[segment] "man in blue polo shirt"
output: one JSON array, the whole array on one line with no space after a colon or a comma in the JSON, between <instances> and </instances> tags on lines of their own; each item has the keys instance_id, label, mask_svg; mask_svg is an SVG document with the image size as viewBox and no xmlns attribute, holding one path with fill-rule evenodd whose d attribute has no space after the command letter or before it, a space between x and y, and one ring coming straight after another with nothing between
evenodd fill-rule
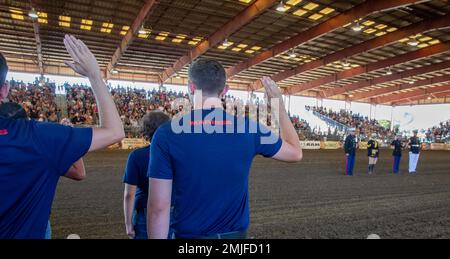
<instances>
[{"instance_id":1,"label":"man in blue polo shirt","mask_svg":"<svg viewBox=\"0 0 450 259\"><path fill-rule=\"evenodd\" d=\"M274 99L271 108L274 113L279 109L280 137L257 122L225 112L222 108L221 98L227 92L225 70L219 62L207 59L199 59L191 64L189 70L189 92L193 99L193 111L168 123L164 124L157 130L152 143L149 170L148 228L149 239L166 239L168 234L172 188L174 206L172 227L176 238L218 239L223 238L246 238L246 233L249 223L248 182L250 169L253 159L257 154L283 161L296 162L302 160L302 152L297 134L284 107L281 93L275 82L265 76L262 81L269 99Z\"/></svg>"},{"instance_id":2,"label":"man in blue polo shirt","mask_svg":"<svg viewBox=\"0 0 450 259\"><path fill-rule=\"evenodd\" d=\"M66 36L64 40L67 51L74 61L65 63L76 72L89 78L94 92L97 99L101 121L99 127L94 129L88 128L78 129L57 124L43 123L21 119L0 118L0 239L40 239L44 238L57 183L60 177L66 173L73 163L77 161L89 151L100 149L119 141L124 137L123 127L114 103L101 77L100 69L94 56L84 43L71 36ZM4 57L0 54L0 101L5 100L8 95L9 86L4 84L8 68Z\"/></svg>"},{"instance_id":3,"label":"man in blue polo shirt","mask_svg":"<svg viewBox=\"0 0 450 259\"><path fill-rule=\"evenodd\" d=\"M124 215L126 232L130 239L148 239L146 219L147 214L148 182L147 174L150 152L150 145L143 148L137 149L130 153L126 166L123 181L125 183L124 196ZM159 111L147 113L142 120L142 132L145 138L151 142L155 132L160 125L170 120L170 117L164 113Z\"/></svg>"}]
</instances>

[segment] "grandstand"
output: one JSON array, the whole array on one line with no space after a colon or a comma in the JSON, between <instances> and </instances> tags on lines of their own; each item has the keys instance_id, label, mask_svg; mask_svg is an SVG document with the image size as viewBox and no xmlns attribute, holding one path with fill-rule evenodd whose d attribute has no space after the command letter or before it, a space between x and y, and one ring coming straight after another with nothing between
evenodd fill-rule
<instances>
[{"instance_id":1,"label":"grandstand","mask_svg":"<svg viewBox=\"0 0 450 259\"><path fill-rule=\"evenodd\" d=\"M228 83L231 88L248 92L247 97L262 91L258 80L264 75L271 75L283 89L286 98L305 96L318 99L337 100L349 103L361 102L371 106L389 105L396 106L419 104L449 104L449 63L449 4L445 1L359 1L283 1L283 6L277 1L230 1L193 0L187 1L95 1L87 4L76 0L55 2L34 0L30 1L10 1L0 9L2 24L0 50L7 58L12 71L33 73L37 76L53 75L76 76L64 63L68 58L61 41L65 33L73 33L90 46L99 61L106 80L121 80L159 85L183 86L187 83L187 66L191 60L201 56L217 59L227 68ZM95 107L84 107L78 112L82 101L70 92L65 100L57 96L58 103L69 106L58 112L70 117L76 123L96 124ZM305 114L303 118L320 136L331 131L345 131L345 125L314 118ZM122 113L127 125L135 125L145 110L146 101ZM86 106L94 105L91 93L87 92ZM119 91L116 95L116 103L124 95ZM290 112L295 117L302 112ZM208 26L196 26L197 22Z\"/></svg>"},{"instance_id":2,"label":"grandstand","mask_svg":"<svg viewBox=\"0 0 450 259\"><path fill-rule=\"evenodd\" d=\"M13 71L41 74L74 75L63 63L68 57L64 50L62 39L65 33L76 34L92 48L102 67L106 79L115 79L166 84L185 85L187 81L186 68L192 59L202 56L218 59L226 66L230 88L251 91L261 91L258 81L263 75L271 75L283 88L287 95L297 95L381 104L399 105L423 103L449 103L448 69L449 31L448 1L437 0L429 1L284 1L284 8L279 8L278 1L223 0L151 1L134 0L122 1L90 1L76 0L55 2L42 0L12 1L1 5L1 36L0 49L6 56Z\"/></svg>"}]
</instances>

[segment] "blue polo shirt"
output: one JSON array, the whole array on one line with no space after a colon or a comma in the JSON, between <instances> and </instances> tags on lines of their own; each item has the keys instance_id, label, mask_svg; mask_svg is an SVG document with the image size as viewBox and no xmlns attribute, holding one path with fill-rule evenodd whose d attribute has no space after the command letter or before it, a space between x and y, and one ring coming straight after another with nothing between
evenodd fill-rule
<instances>
[{"instance_id":1,"label":"blue polo shirt","mask_svg":"<svg viewBox=\"0 0 450 259\"><path fill-rule=\"evenodd\" d=\"M258 154L267 157L272 157L280 150L282 143L281 139L263 126L247 119L227 114L223 109L208 109L195 111L161 126L154 135L151 147L151 152L148 176L152 178L173 180L173 194L172 201L175 205L171 225L177 235L181 237L191 238L221 233L247 230L249 223L248 178L253 159Z\"/></svg>"},{"instance_id":2,"label":"blue polo shirt","mask_svg":"<svg viewBox=\"0 0 450 259\"><path fill-rule=\"evenodd\" d=\"M130 153L125 170L125 173L123 178L123 182L132 185L137 186L136 190L135 199L135 203L134 207L138 210L144 209L147 207L148 191L148 179L147 174L150 152L150 147L148 146L143 148L135 150Z\"/></svg>"},{"instance_id":3,"label":"blue polo shirt","mask_svg":"<svg viewBox=\"0 0 450 259\"><path fill-rule=\"evenodd\" d=\"M40 239L44 238L58 179L66 173L74 162L78 160L88 152L92 139L92 128L79 129L48 123L39 123L35 121L6 119L0 118L0 239Z\"/></svg>"}]
</instances>

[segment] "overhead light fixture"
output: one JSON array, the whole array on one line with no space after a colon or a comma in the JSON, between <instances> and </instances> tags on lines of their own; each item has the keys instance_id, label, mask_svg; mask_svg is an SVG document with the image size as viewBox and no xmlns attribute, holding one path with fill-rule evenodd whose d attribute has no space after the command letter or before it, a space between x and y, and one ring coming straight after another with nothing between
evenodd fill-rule
<instances>
[{"instance_id":1,"label":"overhead light fixture","mask_svg":"<svg viewBox=\"0 0 450 259\"><path fill-rule=\"evenodd\" d=\"M287 9L284 3L282 2L284 1L279 1L281 2L277 5L276 10L280 12L285 12Z\"/></svg>"},{"instance_id":2,"label":"overhead light fixture","mask_svg":"<svg viewBox=\"0 0 450 259\"><path fill-rule=\"evenodd\" d=\"M176 78L179 79L181 79L181 76L178 74L176 74Z\"/></svg>"},{"instance_id":3,"label":"overhead light fixture","mask_svg":"<svg viewBox=\"0 0 450 259\"><path fill-rule=\"evenodd\" d=\"M225 39L222 45L226 47L227 47L232 45L233 44L229 42L228 39Z\"/></svg>"},{"instance_id":4,"label":"overhead light fixture","mask_svg":"<svg viewBox=\"0 0 450 259\"><path fill-rule=\"evenodd\" d=\"M355 96L351 94L347 96L350 98L353 98Z\"/></svg>"},{"instance_id":5,"label":"overhead light fixture","mask_svg":"<svg viewBox=\"0 0 450 259\"><path fill-rule=\"evenodd\" d=\"M296 58L297 55L296 54L294 50L295 49L292 49L289 55L290 58Z\"/></svg>"},{"instance_id":6,"label":"overhead light fixture","mask_svg":"<svg viewBox=\"0 0 450 259\"><path fill-rule=\"evenodd\" d=\"M356 32L360 32L362 29L362 27L359 23L358 21L352 28L352 30Z\"/></svg>"},{"instance_id":7,"label":"overhead light fixture","mask_svg":"<svg viewBox=\"0 0 450 259\"><path fill-rule=\"evenodd\" d=\"M116 69L112 69L111 72L111 74L118 74L119 73Z\"/></svg>"},{"instance_id":8,"label":"overhead light fixture","mask_svg":"<svg viewBox=\"0 0 450 259\"><path fill-rule=\"evenodd\" d=\"M408 83L412 85L413 84L416 82L414 80L410 80Z\"/></svg>"},{"instance_id":9,"label":"overhead light fixture","mask_svg":"<svg viewBox=\"0 0 450 259\"><path fill-rule=\"evenodd\" d=\"M144 26L145 25L142 25L139 30L138 33L141 34L146 34L147 32L147 31Z\"/></svg>"},{"instance_id":10,"label":"overhead light fixture","mask_svg":"<svg viewBox=\"0 0 450 259\"><path fill-rule=\"evenodd\" d=\"M390 66L389 68L388 66L387 72L386 70L386 75L392 75L393 73Z\"/></svg>"},{"instance_id":11,"label":"overhead light fixture","mask_svg":"<svg viewBox=\"0 0 450 259\"><path fill-rule=\"evenodd\" d=\"M427 99L430 100L433 98L430 96L428 96Z\"/></svg>"},{"instance_id":12,"label":"overhead light fixture","mask_svg":"<svg viewBox=\"0 0 450 259\"><path fill-rule=\"evenodd\" d=\"M39 18L38 14L34 8L32 8L29 13L28 15L33 19L35 19Z\"/></svg>"},{"instance_id":13,"label":"overhead light fixture","mask_svg":"<svg viewBox=\"0 0 450 259\"><path fill-rule=\"evenodd\" d=\"M345 68L347 68L351 66L351 65L347 60L343 60L342 62L342 66Z\"/></svg>"}]
</instances>

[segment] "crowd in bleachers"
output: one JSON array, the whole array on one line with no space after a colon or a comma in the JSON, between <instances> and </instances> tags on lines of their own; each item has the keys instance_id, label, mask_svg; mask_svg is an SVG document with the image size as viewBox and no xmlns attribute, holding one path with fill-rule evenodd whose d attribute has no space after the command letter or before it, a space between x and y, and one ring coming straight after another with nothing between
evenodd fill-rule
<instances>
[{"instance_id":1,"label":"crowd in bleachers","mask_svg":"<svg viewBox=\"0 0 450 259\"><path fill-rule=\"evenodd\" d=\"M59 86L49 83L39 83L36 78L36 82L32 84L26 84L22 82L11 81L12 91L11 89L10 100L22 104L26 110L30 118L42 121L55 122L61 121L63 116L56 102L56 98L55 89L59 92L65 93L67 108L67 116L73 125L96 125L98 122L98 114L97 105L91 88L85 85L73 84L75 85L66 84ZM155 110L159 110L173 116L183 109L183 105L179 104L176 108L172 102L178 98L188 99L187 94L179 92L160 90L155 89L151 90L138 89L118 86L120 87L108 87L111 93L129 137L138 136L140 119L148 112ZM270 126L270 111L263 110L264 99L255 98L248 102L245 102L235 97L229 95L224 98L224 107L226 107L225 101L230 102L233 104L235 114L250 116L255 119L265 112L267 115L267 119L259 120L263 123ZM306 121L294 115L291 118L301 139L314 138L319 138L319 134L312 129ZM250 114L250 105L253 106L255 113Z\"/></svg>"},{"instance_id":2,"label":"crowd in bleachers","mask_svg":"<svg viewBox=\"0 0 450 259\"><path fill-rule=\"evenodd\" d=\"M302 119L297 115L291 115L291 120L299 136L300 141L301 140L321 140L322 136L324 135L320 133L320 129L313 129L306 120Z\"/></svg>"},{"instance_id":3,"label":"crowd in bleachers","mask_svg":"<svg viewBox=\"0 0 450 259\"><path fill-rule=\"evenodd\" d=\"M118 87L109 89L120 114L125 127L137 127L141 118L149 111L160 110L172 116L176 114L179 109L172 109L171 102L177 98L187 97L181 93L161 91L157 90L148 90L131 88ZM97 106L91 88L85 86L73 85L75 86L65 85L67 95L68 107L68 114L73 124L96 124L98 120Z\"/></svg>"},{"instance_id":4,"label":"crowd in bleachers","mask_svg":"<svg viewBox=\"0 0 450 259\"><path fill-rule=\"evenodd\" d=\"M373 133L377 134L380 139L392 138L395 134L389 129L382 126L378 121L374 119L370 119L366 116L363 116L357 113L353 113L352 111L347 111L342 109L338 112L334 111L330 108L320 107L314 107L306 106L306 109L312 111L317 114L321 115L340 125L342 125L347 128L355 128L357 134L362 137L369 136Z\"/></svg>"},{"instance_id":5,"label":"crowd in bleachers","mask_svg":"<svg viewBox=\"0 0 450 259\"><path fill-rule=\"evenodd\" d=\"M52 122L58 122L61 118L61 110L57 106L55 96L55 87L53 84L31 83L25 83L20 81L11 80L9 83L11 87L9 99L12 102L20 103L27 113L29 118L34 119L39 121Z\"/></svg>"},{"instance_id":6,"label":"crowd in bleachers","mask_svg":"<svg viewBox=\"0 0 450 259\"><path fill-rule=\"evenodd\" d=\"M70 85L56 86L50 83L42 83L37 81L33 83L24 83L13 80L9 82L11 86L10 101L22 104L30 118L41 121L56 122L60 121L63 116L60 108L57 104L55 90L66 93L67 109L67 116L74 125L94 125L98 123L98 116L97 105L91 88L83 85ZM183 109L182 105L175 107L172 102L177 98L188 98L187 94L179 92L160 90L146 90L127 87L110 87L110 91L119 111L125 128L130 132L130 136L136 136L140 120L146 113L155 110L160 110L172 116L176 114ZM395 134L384 127L377 121L353 112L342 110L338 112L328 108L306 106L306 109L325 117L337 124L350 128L355 128L358 134L363 137L376 133L380 139L390 138ZM308 122L296 115L291 115L291 119L299 135L299 139L320 140L325 138L332 139L342 137L337 130L325 132L315 128L311 128ZM427 142L445 142L449 137L450 119L430 129L423 131ZM249 102L245 102L232 96L227 96L226 100L234 103L236 113L240 106L245 106L245 114L256 118L255 114L249 114L249 104L256 108L257 114L261 114L264 101L256 98ZM270 126L270 111L267 120L261 122Z\"/></svg>"}]
</instances>

